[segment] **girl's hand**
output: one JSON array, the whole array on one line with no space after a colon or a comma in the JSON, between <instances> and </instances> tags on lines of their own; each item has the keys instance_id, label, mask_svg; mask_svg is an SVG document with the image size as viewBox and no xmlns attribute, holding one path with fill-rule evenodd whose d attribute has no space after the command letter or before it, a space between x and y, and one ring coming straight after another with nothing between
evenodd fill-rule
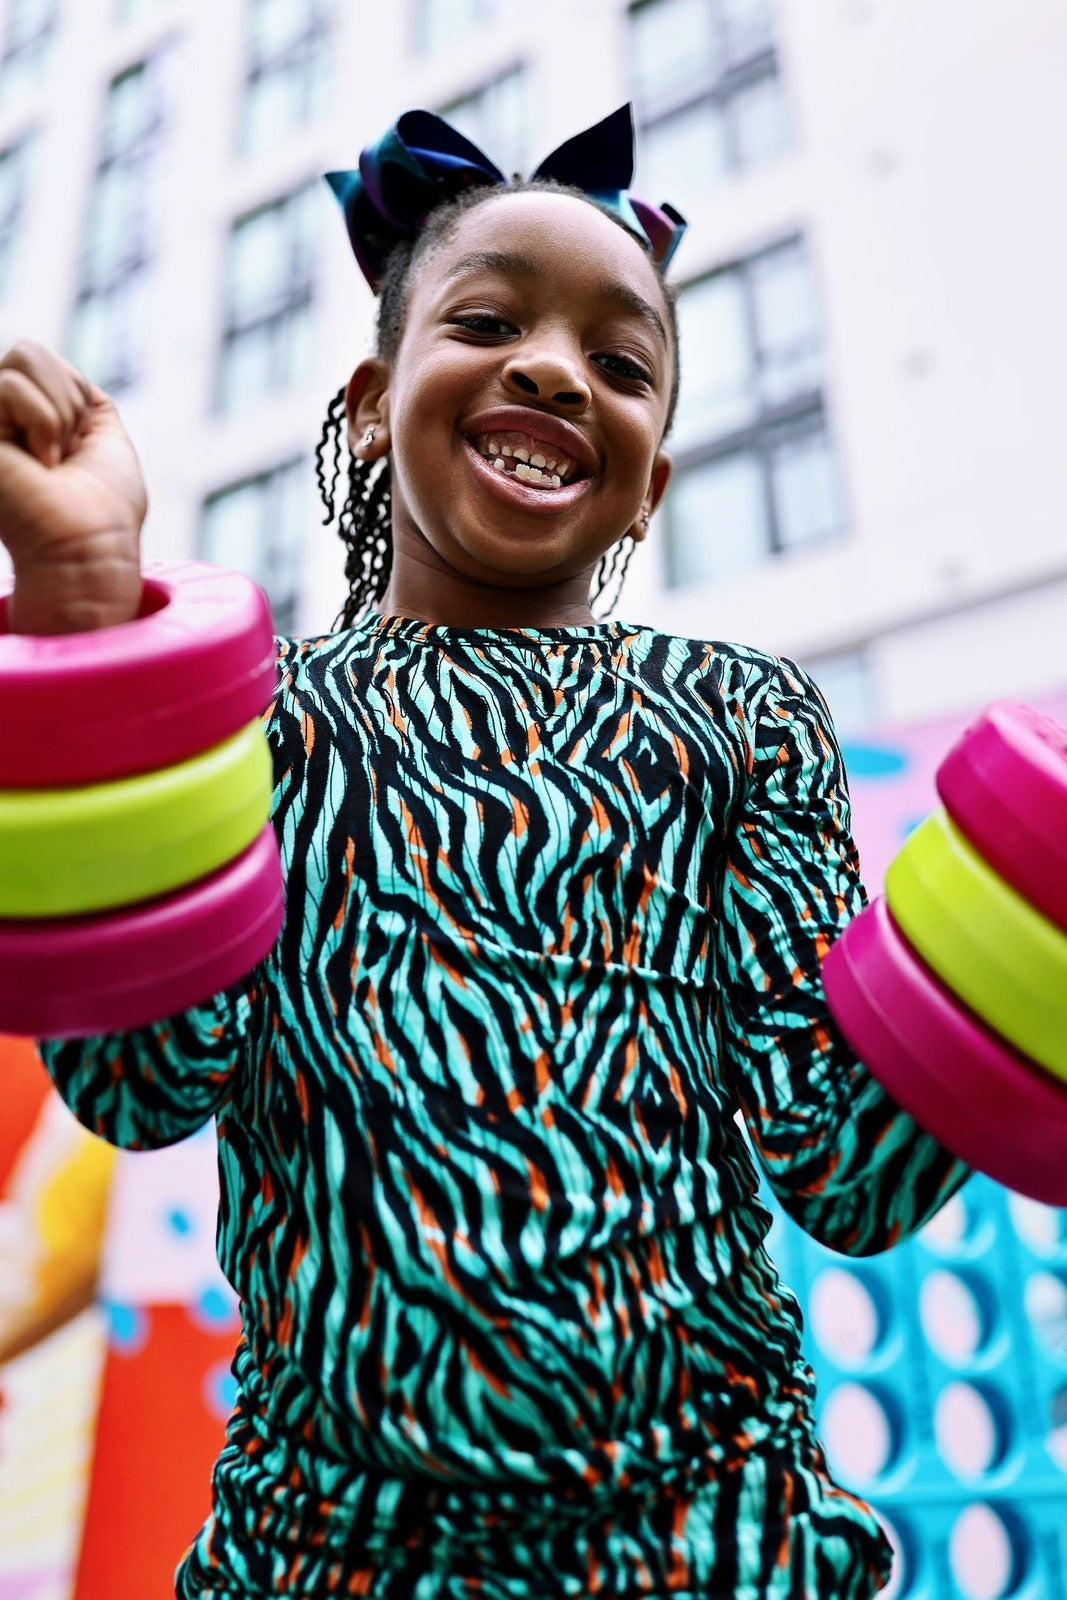
<instances>
[{"instance_id":1,"label":"girl's hand","mask_svg":"<svg viewBox=\"0 0 1067 1600\"><path fill-rule=\"evenodd\" d=\"M16 581L8 612L11 631L48 634L86 630L128 621L138 614L141 594L139 536L147 508L146 491L135 451L110 399L62 358L40 345L22 340L0 357L0 539L11 556Z\"/></svg>"}]
</instances>

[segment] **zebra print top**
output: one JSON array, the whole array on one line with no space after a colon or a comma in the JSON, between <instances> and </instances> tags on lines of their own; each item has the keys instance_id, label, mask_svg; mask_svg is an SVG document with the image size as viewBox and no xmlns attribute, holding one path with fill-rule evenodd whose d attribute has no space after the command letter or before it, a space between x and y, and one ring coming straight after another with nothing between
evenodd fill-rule
<instances>
[{"instance_id":1,"label":"zebra print top","mask_svg":"<svg viewBox=\"0 0 1067 1600\"><path fill-rule=\"evenodd\" d=\"M266 723L277 766L273 816L288 878L288 918L275 952L245 983L180 1017L125 1035L41 1046L57 1088L87 1127L130 1149L169 1143L217 1115L221 1172L220 1261L244 1303L237 1406L214 1478L214 1511L178 1570L179 1595L436 1596L869 1596L886 1580L889 1548L868 1507L831 1483L813 1427L813 1379L799 1349L799 1309L762 1248L769 1219L735 1114L739 1106L775 1193L810 1233L847 1253L880 1251L925 1221L968 1173L889 1101L835 1033L820 987L819 957L863 901L840 756L820 696L797 667L748 648L681 638L624 622L538 629L458 629L379 615L335 636L281 644L283 684Z\"/></svg>"}]
</instances>

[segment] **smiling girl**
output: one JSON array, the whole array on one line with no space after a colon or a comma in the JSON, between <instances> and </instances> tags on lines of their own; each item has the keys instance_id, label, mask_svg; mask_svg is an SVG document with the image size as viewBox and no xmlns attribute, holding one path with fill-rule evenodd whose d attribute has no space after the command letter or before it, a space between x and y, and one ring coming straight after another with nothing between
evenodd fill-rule
<instances>
[{"instance_id":1,"label":"smiling girl","mask_svg":"<svg viewBox=\"0 0 1067 1600\"><path fill-rule=\"evenodd\" d=\"M330 514L348 434L347 496L339 514L351 591L333 634L281 643L283 681L269 720L288 911L277 949L245 982L180 1017L120 1036L43 1044L53 1081L87 1127L134 1149L176 1141L217 1116L221 1167L220 1258L244 1308L236 1405L213 1481L213 1510L177 1573L182 1599L362 1595L378 1600L587 1596L689 1600L862 1600L887 1581L889 1548L868 1506L831 1482L814 1428L812 1375L799 1350L800 1310L763 1249L769 1220L737 1113L782 1204L816 1238L855 1255L882 1250L925 1222L968 1174L890 1101L840 1039L821 993L820 956L863 903L840 756L822 699L796 666L753 649L595 617L591 607L646 529L671 475L664 447L679 382L676 315L662 272L682 219L629 196L632 129L627 108L564 147L533 183L508 183L472 146L428 113L411 113L348 174L331 174L362 269L380 295L378 347L331 406L317 460ZM128 445L107 399L46 352L22 345L0 370L0 522L16 562L15 625L47 631L124 619L144 502Z\"/></svg>"}]
</instances>

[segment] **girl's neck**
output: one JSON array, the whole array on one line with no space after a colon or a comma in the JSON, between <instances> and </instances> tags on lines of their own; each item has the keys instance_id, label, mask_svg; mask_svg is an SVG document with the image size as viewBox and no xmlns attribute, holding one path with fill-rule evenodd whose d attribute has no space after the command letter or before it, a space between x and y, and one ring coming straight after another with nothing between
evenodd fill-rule
<instances>
[{"instance_id":1,"label":"girl's neck","mask_svg":"<svg viewBox=\"0 0 1067 1600\"><path fill-rule=\"evenodd\" d=\"M460 628L543 628L594 624L596 620L588 604L589 573L547 588L505 589L445 579L440 573L418 572L402 577L394 571L378 609L383 615L408 617L428 624Z\"/></svg>"}]
</instances>

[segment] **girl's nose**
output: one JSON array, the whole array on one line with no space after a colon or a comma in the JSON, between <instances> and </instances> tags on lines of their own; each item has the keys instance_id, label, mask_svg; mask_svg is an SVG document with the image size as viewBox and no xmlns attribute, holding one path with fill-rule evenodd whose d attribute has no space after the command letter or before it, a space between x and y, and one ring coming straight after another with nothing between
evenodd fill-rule
<instances>
[{"instance_id":1,"label":"girl's nose","mask_svg":"<svg viewBox=\"0 0 1067 1600\"><path fill-rule=\"evenodd\" d=\"M521 396L553 401L576 411L586 408L591 400L591 390L574 365L560 354L546 350L540 353L529 351L508 362L504 374L504 385Z\"/></svg>"}]
</instances>

